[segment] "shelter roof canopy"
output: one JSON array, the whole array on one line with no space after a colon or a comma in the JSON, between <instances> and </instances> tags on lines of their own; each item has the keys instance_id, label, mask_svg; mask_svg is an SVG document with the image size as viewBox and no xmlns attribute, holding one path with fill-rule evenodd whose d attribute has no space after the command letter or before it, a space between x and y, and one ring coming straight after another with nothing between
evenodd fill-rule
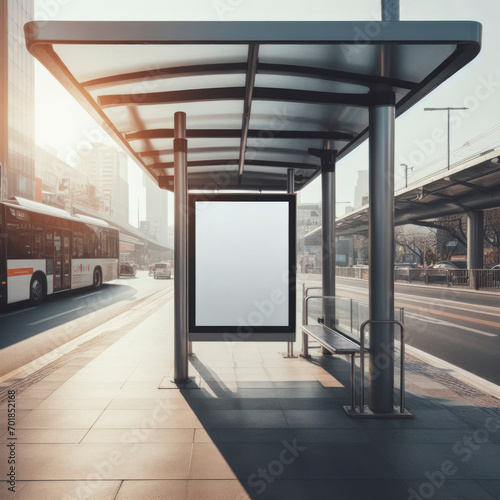
<instances>
[{"instance_id":1,"label":"shelter roof canopy","mask_svg":"<svg viewBox=\"0 0 500 500\"><path fill-rule=\"evenodd\" d=\"M337 151L340 159L367 138L369 108L382 101L394 102L398 115L404 112L475 57L480 50L481 26L474 22L166 22L35 22L25 25L28 50L54 75L147 173L167 189L173 189L173 118L176 111L186 111L188 142L188 180L190 189L251 190L287 191L287 168L295 169L295 190L307 185L320 171L319 159L308 154L308 149L328 147Z\"/></svg>"}]
</instances>

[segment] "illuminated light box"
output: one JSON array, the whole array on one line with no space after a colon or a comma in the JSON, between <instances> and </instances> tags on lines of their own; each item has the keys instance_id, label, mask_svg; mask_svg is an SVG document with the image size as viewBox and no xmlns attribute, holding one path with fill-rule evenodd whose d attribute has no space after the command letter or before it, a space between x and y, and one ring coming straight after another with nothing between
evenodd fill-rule
<instances>
[{"instance_id":1,"label":"illuminated light box","mask_svg":"<svg viewBox=\"0 0 500 500\"><path fill-rule=\"evenodd\" d=\"M294 195L197 195L190 198L189 241L189 338L193 341L295 341L295 319L296 203Z\"/></svg>"}]
</instances>

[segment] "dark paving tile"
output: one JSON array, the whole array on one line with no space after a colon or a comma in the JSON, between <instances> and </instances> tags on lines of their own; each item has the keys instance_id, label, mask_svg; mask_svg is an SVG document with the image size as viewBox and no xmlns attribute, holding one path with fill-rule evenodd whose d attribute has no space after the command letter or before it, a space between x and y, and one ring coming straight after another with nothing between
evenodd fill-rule
<instances>
[{"instance_id":1,"label":"dark paving tile","mask_svg":"<svg viewBox=\"0 0 500 500\"><path fill-rule=\"evenodd\" d=\"M447 473L447 477L453 477L453 479L470 479L474 477L470 475L460 466L460 459L453 450L454 444L449 443L437 444L409 444L405 443L393 444L385 444L377 443L376 445L383 455L400 475L402 477L408 479L421 480L425 480L425 473L431 473L444 470L453 472Z\"/></svg>"},{"instance_id":2,"label":"dark paving tile","mask_svg":"<svg viewBox=\"0 0 500 500\"><path fill-rule=\"evenodd\" d=\"M298 428L296 429L289 429L291 434L298 442L303 443L371 443L365 432L359 429L346 429L324 428L320 429L314 428Z\"/></svg>"},{"instance_id":3,"label":"dark paving tile","mask_svg":"<svg viewBox=\"0 0 500 500\"><path fill-rule=\"evenodd\" d=\"M472 477L476 479L489 479L500 480L500 446L497 444L484 443L486 444L477 444L473 442L472 444L462 445L459 449L459 462L461 461L460 467L468 473Z\"/></svg>"},{"instance_id":4,"label":"dark paving tile","mask_svg":"<svg viewBox=\"0 0 500 500\"><path fill-rule=\"evenodd\" d=\"M350 444L338 443L334 446L330 443L302 443L293 439L285 443L277 444L272 443L246 444L243 449L239 443L219 443L218 447L227 462L240 480L245 481L252 475L263 469L272 471L282 479L398 479L395 471L377 450L371 444Z\"/></svg>"},{"instance_id":5,"label":"dark paving tile","mask_svg":"<svg viewBox=\"0 0 500 500\"><path fill-rule=\"evenodd\" d=\"M410 500L418 500L426 498L432 498L432 500L493 500L496 498L489 493L479 484L473 480L461 480L445 479L435 476L432 483L428 478L424 481L409 481Z\"/></svg>"},{"instance_id":6,"label":"dark paving tile","mask_svg":"<svg viewBox=\"0 0 500 500\"><path fill-rule=\"evenodd\" d=\"M443 409L444 407L441 403L431 397L425 396L410 395L406 394L405 399L405 407L411 412L418 409Z\"/></svg>"},{"instance_id":7,"label":"dark paving tile","mask_svg":"<svg viewBox=\"0 0 500 500\"><path fill-rule=\"evenodd\" d=\"M496 499L500 499L500 481L496 480L478 480L478 483L484 488Z\"/></svg>"},{"instance_id":8,"label":"dark paving tile","mask_svg":"<svg viewBox=\"0 0 500 500\"><path fill-rule=\"evenodd\" d=\"M274 388L240 388L233 390L219 386L216 388L211 388L210 391L202 385L201 390L182 390L180 391L182 395L188 402L199 399L213 399L215 394L218 399L236 399L238 398L253 399L276 398L277 396Z\"/></svg>"},{"instance_id":9,"label":"dark paving tile","mask_svg":"<svg viewBox=\"0 0 500 500\"><path fill-rule=\"evenodd\" d=\"M206 437L214 442L258 443L261 442L276 442L281 443L285 440L289 440L292 438L292 434L289 429L285 428L231 428L227 429L213 428L215 429L197 430L197 434L201 431L206 433ZM195 442L197 439L195 435Z\"/></svg>"},{"instance_id":10,"label":"dark paving tile","mask_svg":"<svg viewBox=\"0 0 500 500\"><path fill-rule=\"evenodd\" d=\"M329 398L284 398L279 400L279 404L283 410L314 410L339 409L340 407L339 403L337 399Z\"/></svg>"},{"instance_id":11,"label":"dark paving tile","mask_svg":"<svg viewBox=\"0 0 500 500\"><path fill-rule=\"evenodd\" d=\"M482 429L486 427L491 428L498 427L499 429L497 432L500 434L500 415L497 415L485 408L471 407L461 408L463 407L454 407L449 410L463 421L470 425L475 429Z\"/></svg>"},{"instance_id":12,"label":"dark paving tile","mask_svg":"<svg viewBox=\"0 0 500 500\"><path fill-rule=\"evenodd\" d=\"M197 410L280 410L281 408L277 399L273 398L218 398L204 399L198 398L189 403L191 408L196 411Z\"/></svg>"},{"instance_id":13,"label":"dark paving tile","mask_svg":"<svg viewBox=\"0 0 500 500\"><path fill-rule=\"evenodd\" d=\"M258 478L252 478L251 483L246 488L251 497L266 500L302 500L306 499L315 500L325 499L344 500L402 500L407 498L407 487L403 481L399 480L355 480L351 481L331 480L283 480L279 478L271 483L267 483L262 479L257 483Z\"/></svg>"},{"instance_id":14,"label":"dark paving tile","mask_svg":"<svg viewBox=\"0 0 500 500\"><path fill-rule=\"evenodd\" d=\"M359 426L356 420L351 419L343 410L338 409L336 410L284 410L284 414L290 428L334 428L359 429Z\"/></svg>"},{"instance_id":15,"label":"dark paving tile","mask_svg":"<svg viewBox=\"0 0 500 500\"><path fill-rule=\"evenodd\" d=\"M415 429L419 428L436 429L446 429L455 428L467 430L472 428L450 411L445 409L439 410L423 410L419 409L412 412L414 414L414 418L410 420L374 419L357 420L363 428L374 428L389 429L394 428Z\"/></svg>"},{"instance_id":16,"label":"dark paving tile","mask_svg":"<svg viewBox=\"0 0 500 500\"><path fill-rule=\"evenodd\" d=\"M278 410L197 410L196 415L204 428L273 428L285 428L288 426L282 411Z\"/></svg>"},{"instance_id":17,"label":"dark paving tile","mask_svg":"<svg viewBox=\"0 0 500 500\"><path fill-rule=\"evenodd\" d=\"M472 431L465 431L462 429L416 429L412 428L408 429L368 429L363 429L367 436L373 441L377 443L384 443L388 444L397 443L420 444L443 443L455 444L457 441L461 441L466 435L471 435Z\"/></svg>"},{"instance_id":18,"label":"dark paving tile","mask_svg":"<svg viewBox=\"0 0 500 500\"><path fill-rule=\"evenodd\" d=\"M274 388L274 396L280 399L299 398L330 398L336 400L340 408L344 404L350 403L350 391L339 388L325 388L320 384L312 388Z\"/></svg>"}]
</instances>

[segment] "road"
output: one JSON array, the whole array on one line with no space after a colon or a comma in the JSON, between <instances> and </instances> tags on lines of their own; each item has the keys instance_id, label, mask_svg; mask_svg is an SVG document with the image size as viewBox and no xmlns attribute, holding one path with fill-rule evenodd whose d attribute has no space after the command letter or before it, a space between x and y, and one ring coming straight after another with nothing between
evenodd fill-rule
<instances>
[{"instance_id":1,"label":"road","mask_svg":"<svg viewBox=\"0 0 500 500\"><path fill-rule=\"evenodd\" d=\"M124 277L105 284L98 291L89 288L56 294L47 298L40 306L33 307L26 303L19 303L8 306L0 315L0 377L22 366L114 318L140 303L157 292L173 290L173 280L156 280L148 276L147 271L138 271L137 277Z\"/></svg>"},{"instance_id":2,"label":"road","mask_svg":"<svg viewBox=\"0 0 500 500\"><path fill-rule=\"evenodd\" d=\"M407 344L449 362L496 384L500 384L500 294L493 294L444 288L395 284L395 306L404 308ZM366 280L361 280L336 277L336 295L352 298L365 303L368 303L368 284ZM309 286L320 284L306 280Z\"/></svg>"}]
</instances>

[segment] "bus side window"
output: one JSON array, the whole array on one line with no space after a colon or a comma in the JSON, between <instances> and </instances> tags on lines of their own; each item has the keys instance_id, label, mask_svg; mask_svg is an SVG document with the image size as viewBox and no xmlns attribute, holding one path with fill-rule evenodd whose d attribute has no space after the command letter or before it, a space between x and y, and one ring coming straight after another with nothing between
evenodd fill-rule
<instances>
[{"instance_id":1,"label":"bus side window","mask_svg":"<svg viewBox=\"0 0 500 500\"><path fill-rule=\"evenodd\" d=\"M44 251L47 259L46 264L46 271L47 275L53 275L54 259L54 248L53 231L48 229L45 233L45 246Z\"/></svg>"},{"instance_id":2,"label":"bus side window","mask_svg":"<svg viewBox=\"0 0 500 500\"><path fill-rule=\"evenodd\" d=\"M79 232L74 232L73 237L73 258L83 258L84 256L84 240L83 233Z\"/></svg>"},{"instance_id":3,"label":"bus side window","mask_svg":"<svg viewBox=\"0 0 500 500\"><path fill-rule=\"evenodd\" d=\"M31 239L31 228L30 224L22 223L7 223L7 233L9 234L8 259L32 258Z\"/></svg>"},{"instance_id":4,"label":"bus side window","mask_svg":"<svg viewBox=\"0 0 500 500\"><path fill-rule=\"evenodd\" d=\"M106 232L106 230L103 230L101 233L101 256L102 258L106 258L108 257L107 248L108 240Z\"/></svg>"},{"instance_id":5,"label":"bus side window","mask_svg":"<svg viewBox=\"0 0 500 500\"><path fill-rule=\"evenodd\" d=\"M44 251L44 237L43 232L39 231L34 231L33 236L33 250L32 254L33 258L41 258L45 256Z\"/></svg>"}]
</instances>

